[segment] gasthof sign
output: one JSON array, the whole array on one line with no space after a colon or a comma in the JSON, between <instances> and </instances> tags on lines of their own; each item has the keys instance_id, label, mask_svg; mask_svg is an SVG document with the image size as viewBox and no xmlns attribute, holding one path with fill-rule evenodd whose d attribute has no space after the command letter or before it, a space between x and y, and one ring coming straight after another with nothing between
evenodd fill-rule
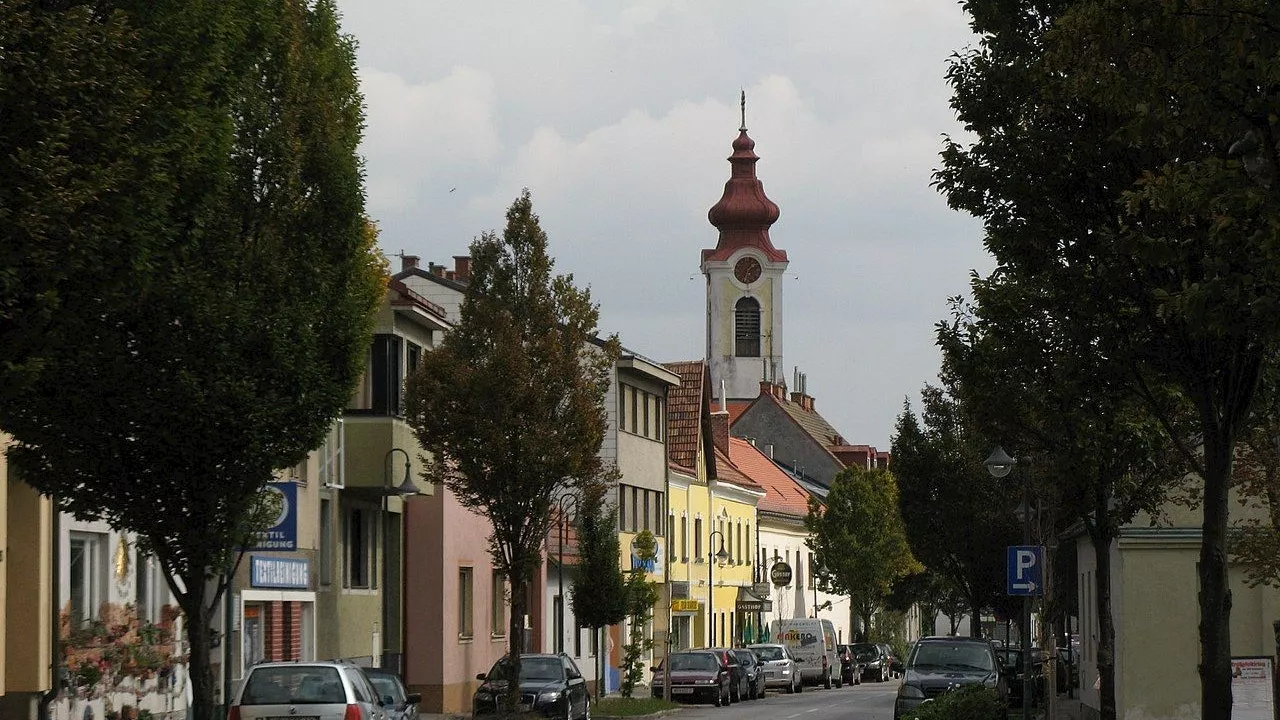
<instances>
[{"instance_id":1,"label":"gasthof sign","mask_svg":"<svg viewBox=\"0 0 1280 720\"><path fill-rule=\"evenodd\" d=\"M782 560L773 564L770 571L770 577L771 581L775 586L780 587L786 586L791 583L793 575L791 566Z\"/></svg>"}]
</instances>

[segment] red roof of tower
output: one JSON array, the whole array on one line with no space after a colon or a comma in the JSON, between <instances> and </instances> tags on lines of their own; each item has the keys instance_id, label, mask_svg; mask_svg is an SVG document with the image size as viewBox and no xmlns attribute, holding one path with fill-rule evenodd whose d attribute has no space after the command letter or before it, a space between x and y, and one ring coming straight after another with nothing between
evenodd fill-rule
<instances>
[{"instance_id":1,"label":"red roof of tower","mask_svg":"<svg viewBox=\"0 0 1280 720\"><path fill-rule=\"evenodd\" d=\"M726 182L722 198L708 211L708 219L720 232L716 249L703 251L703 260L725 260L740 248L756 247L774 262L787 262L787 253L772 246L768 229L780 217L779 207L766 196L761 181L757 178L755 166L759 158L754 152L754 143L743 126L732 145L734 151L728 159L731 164L731 178Z\"/></svg>"}]
</instances>

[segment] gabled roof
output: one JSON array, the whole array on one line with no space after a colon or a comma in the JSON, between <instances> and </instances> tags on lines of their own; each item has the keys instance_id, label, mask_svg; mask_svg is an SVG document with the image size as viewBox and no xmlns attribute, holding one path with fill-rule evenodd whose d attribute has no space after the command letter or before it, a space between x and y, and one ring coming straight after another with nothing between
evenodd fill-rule
<instances>
[{"instance_id":1,"label":"gabled roof","mask_svg":"<svg viewBox=\"0 0 1280 720\"><path fill-rule=\"evenodd\" d=\"M696 474L699 449L709 447L705 441L710 432L709 419L709 371L704 361L683 361L663 364L666 368L680 377L680 385L668 390L667 425L668 461ZM714 476L714 457L707 457L709 478Z\"/></svg>"},{"instance_id":2,"label":"gabled roof","mask_svg":"<svg viewBox=\"0 0 1280 720\"><path fill-rule=\"evenodd\" d=\"M772 404L779 408L826 452L839 462L840 458L834 454L833 448L844 444L843 439L830 423L815 410L806 410L799 404L763 391L749 406L732 419L735 423L742 416L760 404Z\"/></svg>"},{"instance_id":3,"label":"gabled roof","mask_svg":"<svg viewBox=\"0 0 1280 720\"><path fill-rule=\"evenodd\" d=\"M446 329L450 326L445 309L415 292L405 285L403 281L394 276L388 280L388 288L393 294L388 300L389 304L395 307L404 307L423 314L430 323L441 329Z\"/></svg>"},{"instance_id":4,"label":"gabled roof","mask_svg":"<svg viewBox=\"0 0 1280 720\"><path fill-rule=\"evenodd\" d=\"M716 447L717 467L717 482L728 483L747 489L763 493L766 489L759 484L748 474L734 464L734 460Z\"/></svg>"},{"instance_id":5,"label":"gabled roof","mask_svg":"<svg viewBox=\"0 0 1280 720\"><path fill-rule=\"evenodd\" d=\"M730 459L737 469L747 476L767 494L759 501L758 510L796 517L802 519L808 515L808 501L810 494L752 443L744 439L730 437Z\"/></svg>"}]
</instances>

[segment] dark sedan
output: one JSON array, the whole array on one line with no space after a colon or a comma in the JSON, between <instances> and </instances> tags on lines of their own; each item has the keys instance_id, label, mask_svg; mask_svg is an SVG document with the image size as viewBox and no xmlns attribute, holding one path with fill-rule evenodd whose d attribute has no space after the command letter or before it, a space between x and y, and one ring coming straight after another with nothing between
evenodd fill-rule
<instances>
[{"instance_id":1,"label":"dark sedan","mask_svg":"<svg viewBox=\"0 0 1280 720\"><path fill-rule=\"evenodd\" d=\"M890 664L890 659L881 646L873 643L856 643L850 646L854 657L862 666L862 679L877 682L884 682L891 677L892 671Z\"/></svg>"},{"instance_id":2,"label":"dark sedan","mask_svg":"<svg viewBox=\"0 0 1280 720\"><path fill-rule=\"evenodd\" d=\"M841 682L854 685L861 683L863 671L863 667L852 649L852 645L848 644L842 644L837 646L837 654L840 660Z\"/></svg>"},{"instance_id":3,"label":"dark sedan","mask_svg":"<svg viewBox=\"0 0 1280 720\"><path fill-rule=\"evenodd\" d=\"M899 687L895 704L894 720L910 717L919 705L960 687L976 684L992 688L1003 701L1007 701L1007 680L995 650L990 643L983 639L947 636L921 638L913 645L906 664L898 663L895 671L903 672L903 681Z\"/></svg>"},{"instance_id":4,"label":"dark sedan","mask_svg":"<svg viewBox=\"0 0 1280 720\"><path fill-rule=\"evenodd\" d=\"M710 702L718 707L730 705L730 673L716 652L705 651L686 651L670 654L671 698L677 701ZM653 697L663 697L663 669L660 665L652 668L654 675L652 689Z\"/></svg>"},{"instance_id":5,"label":"dark sedan","mask_svg":"<svg viewBox=\"0 0 1280 720\"><path fill-rule=\"evenodd\" d=\"M733 651L738 659L738 663L743 669L747 682L749 699L754 700L764 697L766 690L767 673L764 665L755 651L745 648L738 648Z\"/></svg>"},{"instance_id":6,"label":"dark sedan","mask_svg":"<svg viewBox=\"0 0 1280 720\"><path fill-rule=\"evenodd\" d=\"M519 712L537 711L548 717L567 720L587 720L590 715L590 696L587 684L573 660L564 654L521 654L520 659L520 687ZM496 713L503 694L507 691L506 673L508 660L504 658L496 663L488 674L477 675L477 679L484 681L473 696L473 716Z\"/></svg>"},{"instance_id":7,"label":"dark sedan","mask_svg":"<svg viewBox=\"0 0 1280 720\"><path fill-rule=\"evenodd\" d=\"M418 720L419 716L417 705L421 702L421 695L417 693L408 693L402 679L396 674L388 670L373 668L365 668L364 671L379 696L383 706L388 714L388 720Z\"/></svg>"}]
</instances>

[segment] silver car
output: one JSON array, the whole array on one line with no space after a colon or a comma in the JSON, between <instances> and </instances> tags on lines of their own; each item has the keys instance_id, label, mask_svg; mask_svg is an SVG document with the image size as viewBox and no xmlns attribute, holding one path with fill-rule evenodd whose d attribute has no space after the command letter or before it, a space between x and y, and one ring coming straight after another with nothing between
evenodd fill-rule
<instances>
[{"instance_id":1,"label":"silver car","mask_svg":"<svg viewBox=\"0 0 1280 720\"><path fill-rule=\"evenodd\" d=\"M259 664L250 668L230 709L228 720L389 720L377 693L360 667L346 662L285 662Z\"/></svg>"},{"instance_id":2,"label":"silver car","mask_svg":"<svg viewBox=\"0 0 1280 720\"><path fill-rule=\"evenodd\" d=\"M803 691L803 685L795 661L785 645L777 644L750 644L748 648L755 651L762 661L763 668L766 673L766 688L783 688L788 694Z\"/></svg>"}]
</instances>

